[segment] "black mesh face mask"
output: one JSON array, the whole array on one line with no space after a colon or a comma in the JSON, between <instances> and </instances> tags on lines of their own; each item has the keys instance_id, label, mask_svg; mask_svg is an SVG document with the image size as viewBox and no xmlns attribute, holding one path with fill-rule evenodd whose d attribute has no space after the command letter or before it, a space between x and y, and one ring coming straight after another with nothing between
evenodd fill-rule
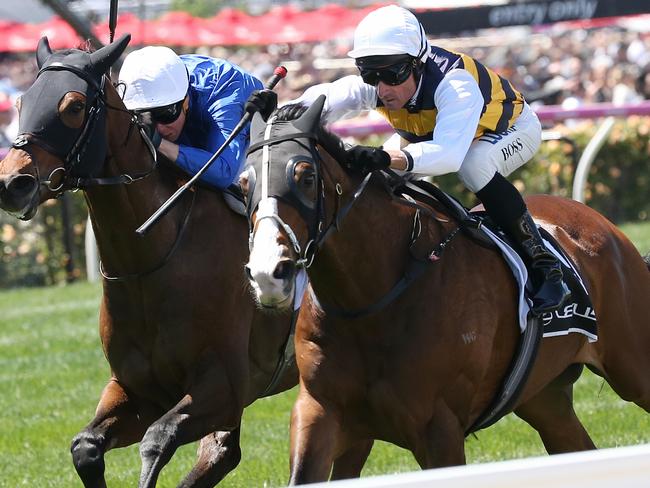
<instances>
[{"instance_id":1,"label":"black mesh face mask","mask_svg":"<svg viewBox=\"0 0 650 488\"><path fill-rule=\"evenodd\" d=\"M29 143L35 144L63 160L65 170L73 176L93 176L99 173L103 165L107 150L106 133L106 114L103 87L105 70L117 59L128 43L129 37L123 36L120 40L93 53L76 50L52 53L45 38L41 39L37 51L37 58L40 70L34 84L22 95L19 122L19 134L12 146L19 148ZM78 92L86 97L84 122L80 128L69 127L63 123L58 111L59 103L68 92Z\"/></svg>"}]
</instances>

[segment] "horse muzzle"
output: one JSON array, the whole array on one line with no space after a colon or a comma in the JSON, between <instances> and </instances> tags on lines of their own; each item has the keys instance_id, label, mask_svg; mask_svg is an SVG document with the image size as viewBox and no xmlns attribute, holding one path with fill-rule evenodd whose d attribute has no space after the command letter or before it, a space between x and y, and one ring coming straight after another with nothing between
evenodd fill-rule
<instances>
[{"instance_id":1,"label":"horse muzzle","mask_svg":"<svg viewBox=\"0 0 650 488\"><path fill-rule=\"evenodd\" d=\"M22 220L30 220L36 213L39 203L39 183L36 177L28 174L10 174L8 175L0 175L0 207L8 213Z\"/></svg>"},{"instance_id":2,"label":"horse muzzle","mask_svg":"<svg viewBox=\"0 0 650 488\"><path fill-rule=\"evenodd\" d=\"M293 302L296 273L297 269L294 261L289 259L281 259L273 264L272 269L265 267L261 269L248 263L245 268L249 282L254 292L256 300L261 307L265 309L274 309L279 310L287 308L291 306Z\"/></svg>"}]
</instances>

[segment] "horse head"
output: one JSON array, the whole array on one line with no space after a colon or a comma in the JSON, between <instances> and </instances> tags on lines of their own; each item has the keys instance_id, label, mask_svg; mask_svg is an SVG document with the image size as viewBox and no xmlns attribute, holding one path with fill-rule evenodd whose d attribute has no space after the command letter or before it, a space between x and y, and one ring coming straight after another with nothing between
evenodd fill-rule
<instances>
[{"instance_id":1,"label":"horse head","mask_svg":"<svg viewBox=\"0 0 650 488\"><path fill-rule=\"evenodd\" d=\"M76 49L52 52L45 36L39 42L36 54L39 71L34 84L18 99L19 123L19 133L5 159L0 162L0 208L21 219L28 220L32 218L43 201L57 196L68 188L75 188L73 181L97 175L101 170L107 153L105 73L124 51L130 39L128 33L115 42L92 53Z\"/></svg>"},{"instance_id":2,"label":"horse head","mask_svg":"<svg viewBox=\"0 0 650 488\"><path fill-rule=\"evenodd\" d=\"M343 159L344 149L341 141L321 126L320 119L325 97L321 96L309 108L299 105L289 105L281 108L265 122L257 113L251 124L251 143L248 153L247 164L240 181L247 200L250 254L246 270L257 301L264 308L283 309L291 306L295 287L296 274L299 268L310 266L318 246L324 236L327 221L331 224L334 207L325 203L339 198L348 178L334 158Z\"/></svg>"}]
</instances>

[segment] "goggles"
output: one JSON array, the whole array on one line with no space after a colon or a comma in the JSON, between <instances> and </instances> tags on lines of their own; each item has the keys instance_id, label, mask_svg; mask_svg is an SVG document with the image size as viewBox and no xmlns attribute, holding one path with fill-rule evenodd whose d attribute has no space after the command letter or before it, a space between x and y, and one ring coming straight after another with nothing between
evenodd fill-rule
<instances>
[{"instance_id":1,"label":"goggles","mask_svg":"<svg viewBox=\"0 0 650 488\"><path fill-rule=\"evenodd\" d=\"M374 63L368 62L362 58L357 59L357 66L360 72L360 75L365 83L375 87L380 81L388 85L394 86L399 85L405 82L413 71L414 65L413 60L410 56L405 59L404 56L399 56L397 62L391 63L389 58L384 60L389 62L382 66L378 66Z\"/></svg>"},{"instance_id":2,"label":"goggles","mask_svg":"<svg viewBox=\"0 0 650 488\"><path fill-rule=\"evenodd\" d=\"M184 99L183 99L175 103L163 107L155 108L148 110L154 122L159 123L165 125L170 124L176 121L181 114L183 105Z\"/></svg>"}]
</instances>

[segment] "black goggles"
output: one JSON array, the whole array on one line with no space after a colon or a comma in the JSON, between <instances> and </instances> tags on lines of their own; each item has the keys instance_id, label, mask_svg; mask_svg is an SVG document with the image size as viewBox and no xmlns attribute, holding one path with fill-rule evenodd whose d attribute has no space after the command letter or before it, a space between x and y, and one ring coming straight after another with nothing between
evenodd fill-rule
<instances>
[{"instance_id":1,"label":"black goggles","mask_svg":"<svg viewBox=\"0 0 650 488\"><path fill-rule=\"evenodd\" d=\"M155 108L148 110L154 122L159 123L165 125L170 124L176 121L181 114L183 105L184 99L183 99L178 102L163 107Z\"/></svg>"},{"instance_id":2,"label":"black goggles","mask_svg":"<svg viewBox=\"0 0 650 488\"><path fill-rule=\"evenodd\" d=\"M388 85L395 86L404 83L410 75L413 69L413 63L410 59L409 61L383 67L370 67L358 66L360 73L360 75L365 83L376 87L380 81Z\"/></svg>"}]
</instances>

